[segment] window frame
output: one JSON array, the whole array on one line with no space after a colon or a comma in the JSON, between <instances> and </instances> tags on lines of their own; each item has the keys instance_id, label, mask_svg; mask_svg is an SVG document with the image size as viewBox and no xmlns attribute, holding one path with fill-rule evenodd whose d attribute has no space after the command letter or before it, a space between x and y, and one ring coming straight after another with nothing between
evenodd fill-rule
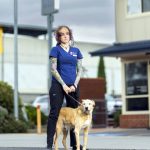
<instances>
[{"instance_id":1,"label":"window frame","mask_svg":"<svg viewBox=\"0 0 150 150\"><path fill-rule=\"evenodd\" d=\"M135 6L135 2L133 2L133 0L131 0L127 0L127 10L126 8L127 12L127 15L130 16L141 15L146 13L150 13L150 7L148 12L148 10L146 11L144 11L144 5L143 7L144 3L144 0L139 0L139 2L140 4L139 3L140 7L137 9L141 9L139 11L135 12L134 11L132 12L133 11L129 12L130 5L129 7L131 1L131 3L133 3L134 8ZM135 1L137 2L138 0L134 0ZM130 2L129 3L129 1L130 1ZM131 5L131 7L132 7L132 6ZM138 6L137 5L137 7L138 7ZM134 9L133 8L133 10L134 10Z\"/></svg>"},{"instance_id":2,"label":"window frame","mask_svg":"<svg viewBox=\"0 0 150 150\"><path fill-rule=\"evenodd\" d=\"M148 99L148 106L150 109L150 90L149 92L150 84L150 68L149 59L143 59L139 60L122 60L122 80L123 78L122 82L123 80L122 85L123 85L122 88L122 92L123 106L122 108L123 114L129 115L127 114L149 114L150 110L146 110L136 111L132 110L134 111L128 111L127 104L127 99L134 98L132 99L137 98L143 98L147 97ZM147 68L148 84L148 94L138 95L127 95L126 92L126 85L125 81L126 83L125 76L125 64L130 63L139 62L143 62L143 61L147 62Z\"/></svg>"}]
</instances>

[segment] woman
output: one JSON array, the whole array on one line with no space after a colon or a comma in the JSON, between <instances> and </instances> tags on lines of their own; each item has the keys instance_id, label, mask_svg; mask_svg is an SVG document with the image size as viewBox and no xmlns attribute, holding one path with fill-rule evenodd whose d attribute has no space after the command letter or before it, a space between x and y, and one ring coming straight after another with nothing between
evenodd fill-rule
<instances>
[{"instance_id":1,"label":"woman","mask_svg":"<svg viewBox=\"0 0 150 150\"><path fill-rule=\"evenodd\" d=\"M51 107L50 112L48 119L47 132L47 147L48 149L52 149L53 143L53 137L55 133L55 130L59 112L63 103L64 96L66 99L67 107L77 108L78 104L78 103L69 97L68 94L72 96L74 99L79 100L79 89L78 84L80 79L82 68L82 55L79 49L70 45L73 43L73 38L72 33L69 27L65 26L61 26L59 27L58 27L55 33L57 44L56 46L52 48L49 56L51 63L52 82L51 87L49 92L50 98L50 103ZM70 134L70 140L71 140L70 144L73 149L74 150L76 149L76 141L74 132L71 129Z\"/></svg>"}]
</instances>

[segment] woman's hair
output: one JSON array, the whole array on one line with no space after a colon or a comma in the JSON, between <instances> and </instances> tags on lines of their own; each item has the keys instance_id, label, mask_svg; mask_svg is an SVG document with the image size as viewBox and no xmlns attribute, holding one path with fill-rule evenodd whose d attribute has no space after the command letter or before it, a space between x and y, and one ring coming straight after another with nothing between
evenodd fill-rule
<instances>
[{"instance_id":1,"label":"woman's hair","mask_svg":"<svg viewBox=\"0 0 150 150\"><path fill-rule=\"evenodd\" d=\"M60 37L61 35L59 31L63 28L64 28L68 29L71 43L69 44L73 45L74 43L72 31L68 26L63 25L61 26L60 26L56 29L54 33L57 43L56 45L60 45L61 42Z\"/></svg>"}]
</instances>

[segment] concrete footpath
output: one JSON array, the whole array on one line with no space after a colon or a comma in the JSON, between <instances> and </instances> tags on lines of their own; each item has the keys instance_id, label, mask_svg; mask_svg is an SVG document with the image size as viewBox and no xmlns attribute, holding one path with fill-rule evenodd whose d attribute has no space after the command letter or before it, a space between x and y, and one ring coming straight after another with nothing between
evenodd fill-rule
<instances>
[{"instance_id":1,"label":"concrete footpath","mask_svg":"<svg viewBox=\"0 0 150 150\"><path fill-rule=\"evenodd\" d=\"M104 129L92 129L89 134L88 139L88 147L90 150L94 149L101 150L150 150L150 130L146 129L125 129L115 128L117 129L111 128L106 128ZM30 134L26 133L28 134L0 134L0 150L46 150L46 134L44 133L40 134L36 134L34 133ZM60 135L59 142L59 146L61 150L63 147L61 142L62 138ZM82 143L83 135L81 132L81 145ZM69 137L67 140L67 144L69 145Z\"/></svg>"}]
</instances>

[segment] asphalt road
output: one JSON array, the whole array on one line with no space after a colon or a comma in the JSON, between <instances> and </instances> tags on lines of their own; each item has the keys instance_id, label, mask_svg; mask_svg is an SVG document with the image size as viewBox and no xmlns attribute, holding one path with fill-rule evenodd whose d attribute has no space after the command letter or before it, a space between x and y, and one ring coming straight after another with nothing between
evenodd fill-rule
<instances>
[{"instance_id":1,"label":"asphalt road","mask_svg":"<svg viewBox=\"0 0 150 150\"><path fill-rule=\"evenodd\" d=\"M88 135L88 144L87 148L89 148L89 150L150 150L150 130L144 129L117 129L110 130L104 129L105 130L101 129L100 130L96 130ZM41 134L37 134L35 133L29 134L0 134L0 150L46 150L46 135L45 133ZM61 141L62 139L61 135L58 142L60 149L63 149L62 143ZM83 135L81 134L80 139L82 145L82 143ZM69 137L67 140L67 145L69 145Z\"/></svg>"}]
</instances>

